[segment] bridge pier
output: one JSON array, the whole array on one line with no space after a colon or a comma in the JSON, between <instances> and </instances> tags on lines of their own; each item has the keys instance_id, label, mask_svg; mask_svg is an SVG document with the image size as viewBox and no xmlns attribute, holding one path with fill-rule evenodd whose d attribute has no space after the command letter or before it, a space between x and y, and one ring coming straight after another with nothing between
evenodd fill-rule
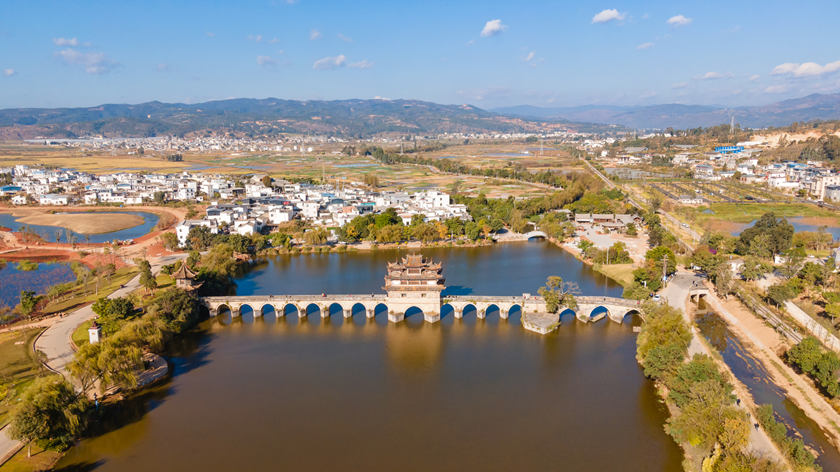
<instances>
[{"instance_id":1,"label":"bridge pier","mask_svg":"<svg viewBox=\"0 0 840 472\"><path fill-rule=\"evenodd\" d=\"M405 317L405 314L403 313L389 312L388 317L388 321L394 323L398 323L403 321Z\"/></svg>"},{"instance_id":2,"label":"bridge pier","mask_svg":"<svg viewBox=\"0 0 840 472\"><path fill-rule=\"evenodd\" d=\"M322 319L325 319L330 317L330 310L329 306L325 307L322 306L320 309L320 315Z\"/></svg>"},{"instance_id":3,"label":"bridge pier","mask_svg":"<svg viewBox=\"0 0 840 472\"><path fill-rule=\"evenodd\" d=\"M348 308L350 309L344 309L343 312L343 316L346 320L347 319L352 317L352 308Z\"/></svg>"},{"instance_id":4,"label":"bridge pier","mask_svg":"<svg viewBox=\"0 0 840 472\"><path fill-rule=\"evenodd\" d=\"M509 311L507 310L505 310L500 307L499 313L500 319L505 320L507 320L509 317Z\"/></svg>"},{"instance_id":5,"label":"bridge pier","mask_svg":"<svg viewBox=\"0 0 840 472\"><path fill-rule=\"evenodd\" d=\"M374 318L375 314L375 309L371 308L372 309L366 309L366 318L369 320Z\"/></svg>"},{"instance_id":6,"label":"bridge pier","mask_svg":"<svg viewBox=\"0 0 840 472\"><path fill-rule=\"evenodd\" d=\"M454 312L454 317L457 319L462 319L463 317L463 308L459 308L461 309L455 309Z\"/></svg>"},{"instance_id":7,"label":"bridge pier","mask_svg":"<svg viewBox=\"0 0 840 472\"><path fill-rule=\"evenodd\" d=\"M426 322L433 323L439 322L441 317L439 313L437 314L433 313L429 314L424 313L424 319Z\"/></svg>"},{"instance_id":8,"label":"bridge pier","mask_svg":"<svg viewBox=\"0 0 840 472\"><path fill-rule=\"evenodd\" d=\"M486 318L486 308L482 310L481 310L477 308L476 311L476 318L482 320Z\"/></svg>"},{"instance_id":9,"label":"bridge pier","mask_svg":"<svg viewBox=\"0 0 840 472\"><path fill-rule=\"evenodd\" d=\"M308 307L298 307L298 315L299 319L305 319L308 317L307 308Z\"/></svg>"}]
</instances>

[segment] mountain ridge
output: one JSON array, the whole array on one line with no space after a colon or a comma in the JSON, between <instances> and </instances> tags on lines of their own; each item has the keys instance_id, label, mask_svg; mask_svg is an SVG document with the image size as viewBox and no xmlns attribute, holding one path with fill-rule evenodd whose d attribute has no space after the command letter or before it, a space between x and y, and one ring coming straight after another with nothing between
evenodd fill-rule
<instances>
[{"instance_id":1,"label":"mountain ridge","mask_svg":"<svg viewBox=\"0 0 840 472\"><path fill-rule=\"evenodd\" d=\"M670 127L678 129L713 126L729 122L731 115L742 127L755 128L785 126L797 121L840 119L840 92L831 94L812 94L804 97L788 99L764 105L752 106L728 107L712 105L663 104L639 106L586 105L574 107L541 107L526 105L489 109L497 113L529 119L562 119L571 121L621 125L632 128L663 129Z\"/></svg>"}]
</instances>

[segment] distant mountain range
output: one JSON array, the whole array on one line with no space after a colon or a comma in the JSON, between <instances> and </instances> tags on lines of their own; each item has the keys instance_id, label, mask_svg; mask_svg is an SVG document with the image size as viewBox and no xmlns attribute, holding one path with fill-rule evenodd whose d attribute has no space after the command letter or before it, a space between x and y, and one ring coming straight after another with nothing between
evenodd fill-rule
<instances>
[{"instance_id":1,"label":"distant mountain range","mask_svg":"<svg viewBox=\"0 0 840 472\"><path fill-rule=\"evenodd\" d=\"M678 129L713 126L730 122L731 114L742 127L757 128L785 126L797 121L826 120L840 119L840 93L834 94L815 94L800 98L786 100L762 106L753 106L730 108L711 106L668 104L645 106L607 106L589 105L585 106L548 108L531 106L517 106L494 109L490 111L509 116L517 116L528 119L551 120L557 119L570 121L621 125L630 128L653 128L664 129L670 127Z\"/></svg>"},{"instance_id":2,"label":"distant mountain range","mask_svg":"<svg viewBox=\"0 0 840 472\"><path fill-rule=\"evenodd\" d=\"M728 123L731 114L741 126L754 128L787 125L795 121L840 119L840 93L827 95L816 94L762 106L740 107L727 109L722 107L672 104L628 107L591 105L575 107L545 108L530 106L507 107L488 111L469 105L444 105L416 100L367 100L305 101L275 99L233 99L191 104L152 102L137 104L110 104L81 108L21 108L0 110L0 139L26 139L38 137L68 138L99 135L108 137L187 136L230 134L238 136L269 136L281 134L298 134L367 137L379 135L432 135L457 132L472 133L519 132L554 130L603 131L611 124L631 128L690 128Z\"/></svg>"},{"instance_id":3,"label":"distant mountain range","mask_svg":"<svg viewBox=\"0 0 840 472\"><path fill-rule=\"evenodd\" d=\"M151 102L134 105L110 104L85 108L25 108L0 110L0 139L22 139L40 136L69 138L95 135L129 137L172 135L182 136L226 133L255 136L285 133L365 137L390 133L424 135L451 132L507 132L536 131L544 128L546 124L517 117L510 117L486 111L470 105L443 105L417 100L372 100L303 101L269 98L265 99L234 99L192 104ZM572 126L553 119L547 126L559 128Z\"/></svg>"}]
</instances>

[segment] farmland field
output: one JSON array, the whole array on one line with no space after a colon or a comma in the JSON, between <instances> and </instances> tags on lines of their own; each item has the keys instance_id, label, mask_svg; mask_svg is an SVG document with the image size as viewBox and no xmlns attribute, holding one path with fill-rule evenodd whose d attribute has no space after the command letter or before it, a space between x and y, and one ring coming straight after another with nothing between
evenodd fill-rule
<instances>
[{"instance_id":1,"label":"farmland field","mask_svg":"<svg viewBox=\"0 0 840 472\"><path fill-rule=\"evenodd\" d=\"M417 190L434 189L447 190L457 185L459 192L476 193L483 190L489 197L532 196L544 194L544 186L482 177L447 174L426 166L406 164L385 165L368 156L348 156L339 152L340 148L325 146L310 153L268 152L242 152L184 153L181 162L167 161L162 153L131 154L127 151L115 152L106 151L88 152L75 149L61 149L43 146L28 146L12 144L0 144L0 168L20 164L43 165L74 169L99 174L118 172L161 172L166 173L187 171L197 173L234 175L265 174L278 178L326 180L335 184L363 181L365 174L375 175L382 190ZM520 162L531 170L558 169L564 171L576 170L571 159L562 152L556 150L535 156L524 153L534 145L519 144L506 146L472 145L447 147L440 155L452 154L467 164L478 167L492 165L505 166L512 162ZM430 157L425 152L417 156Z\"/></svg>"}]
</instances>

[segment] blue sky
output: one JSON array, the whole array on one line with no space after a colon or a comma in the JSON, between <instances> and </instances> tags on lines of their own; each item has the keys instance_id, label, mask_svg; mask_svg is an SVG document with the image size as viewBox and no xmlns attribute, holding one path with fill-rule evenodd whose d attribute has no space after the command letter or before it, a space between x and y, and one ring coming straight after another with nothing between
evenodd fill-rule
<instances>
[{"instance_id":1,"label":"blue sky","mask_svg":"<svg viewBox=\"0 0 840 472\"><path fill-rule=\"evenodd\" d=\"M0 107L88 106L104 103L135 103L153 100L190 103L234 97L273 97L297 99L410 98L446 103L469 103L485 108L522 104L540 105L692 103L730 106L767 103L814 92L840 92L840 37L837 33L839 1L656 1L646 2L516 1L378 1L330 2L313 0L88 2L78 1L1 0L0 5Z\"/></svg>"}]
</instances>

